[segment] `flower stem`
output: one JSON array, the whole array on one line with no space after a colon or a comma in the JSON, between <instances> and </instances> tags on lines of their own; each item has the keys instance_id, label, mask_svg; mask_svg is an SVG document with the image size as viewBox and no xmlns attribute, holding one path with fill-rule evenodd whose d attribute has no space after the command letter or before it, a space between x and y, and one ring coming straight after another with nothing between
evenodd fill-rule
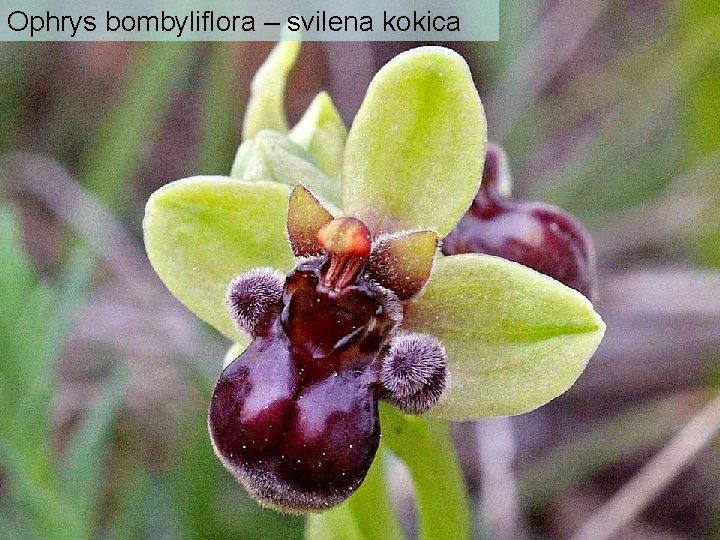
<instances>
[{"instance_id":1,"label":"flower stem","mask_svg":"<svg viewBox=\"0 0 720 540\"><path fill-rule=\"evenodd\" d=\"M469 539L471 534L470 519L471 512L462 475L449 434L449 424L445 421L427 417L404 415L395 408L381 404L381 412L383 431L383 443L407 465L414 482L419 523L418 539L423 540L438 538Z\"/></svg>"},{"instance_id":2,"label":"flower stem","mask_svg":"<svg viewBox=\"0 0 720 540\"><path fill-rule=\"evenodd\" d=\"M380 538L391 540L399 540L403 538L399 523L385 486L383 471L384 454L381 446L366 478L356 493L340 506L329 511L309 516L306 522L305 535L305 540L332 540L336 538L344 538L350 540L369 540Z\"/></svg>"}]
</instances>

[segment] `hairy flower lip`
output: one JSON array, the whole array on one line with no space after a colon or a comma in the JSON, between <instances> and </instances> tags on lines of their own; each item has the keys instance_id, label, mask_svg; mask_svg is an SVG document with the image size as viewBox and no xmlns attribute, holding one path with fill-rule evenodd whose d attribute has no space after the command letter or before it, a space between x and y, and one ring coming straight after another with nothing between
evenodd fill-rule
<instances>
[{"instance_id":1,"label":"hairy flower lip","mask_svg":"<svg viewBox=\"0 0 720 540\"><path fill-rule=\"evenodd\" d=\"M224 465L263 505L285 512L301 514L323 511L342 502L359 486L371 463L379 442L379 423L376 400L373 411L363 415L365 430L357 433L346 427L345 432L354 434L350 444L351 454L363 461L352 459L348 461L339 455L337 445L318 445L311 432L303 436L304 415L322 411L323 401L316 402L323 383L304 385L297 379L298 374L296 365L292 392L285 398L271 387L263 386L263 391L254 398L252 393L240 399L239 394L263 381L256 377L243 376L243 369L263 373L263 365L274 365L282 357L269 357L261 352L268 347L267 338L260 337L260 345L254 344L224 370L215 387L208 412L208 426L214 451ZM324 383L335 387L335 397L346 396L353 402L353 393L337 394L337 390L354 383L352 377L345 382L346 374L338 377L329 376ZM363 403L368 403L372 396L370 380L366 380L358 395L365 395ZM265 407L253 400L268 394L282 399L278 401L268 401ZM244 357L261 354L242 364ZM273 346L278 350L288 350L281 344ZM239 406L243 406L236 414L231 411ZM248 406L253 413L247 414Z\"/></svg>"},{"instance_id":2,"label":"hairy flower lip","mask_svg":"<svg viewBox=\"0 0 720 540\"><path fill-rule=\"evenodd\" d=\"M396 294L360 273L341 289L327 288L322 280L335 253L326 249L324 256L298 260L297 266L285 279L280 292L277 272L267 269L254 269L234 279L228 289L228 308L240 327L249 328L254 338L250 346L225 368L216 384L209 409L208 427L215 452L225 466L262 504L294 513L317 512L339 504L354 492L367 474L378 447L380 436L378 401L384 400L411 414L422 414L435 405L446 388L445 348L435 337L416 333L399 333L402 326L402 304ZM339 477L327 474L337 470Z\"/></svg>"},{"instance_id":3,"label":"hairy flower lip","mask_svg":"<svg viewBox=\"0 0 720 540\"><path fill-rule=\"evenodd\" d=\"M377 398L377 371L374 364L385 341L397 325L389 310L376 310L376 304L383 305L384 295L376 288L367 289L361 283L324 295L321 285L321 271L327 257L301 261L285 280L282 296L277 307L269 306L276 314L271 331L257 335L250 346L223 371L213 392L208 421L215 450L225 464L249 491L273 507L301 513L319 511L340 503L358 487L367 473L378 447L380 434ZM264 274L250 270L250 279L264 279ZM349 319L336 318L344 309ZM232 283L243 283L243 276Z\"/></svg>"}]
</instances>

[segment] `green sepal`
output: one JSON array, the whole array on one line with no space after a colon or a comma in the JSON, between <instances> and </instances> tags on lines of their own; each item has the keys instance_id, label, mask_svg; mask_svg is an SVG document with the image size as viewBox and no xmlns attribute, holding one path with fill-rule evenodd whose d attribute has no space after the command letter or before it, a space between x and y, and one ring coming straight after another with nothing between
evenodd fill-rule
<instances>
[{"instance_id":1,"label":"green sepal","mask_svg":"<svg viewBox=\"0 0 720 540\"><path fill-rule=\"evenodd\" d=\"M246 140L237 149L230 173L230 177L237 179L243 179L245 171L253 155L255 143L254 140ZM266 175L270 176L269 171Z\"/></svg>"},{"instance_id":2,"label":"green sepal","mask_svg":"<svg viewBox=\"0 0 720 540\"><path fill-rule=\"evenodd\" d=\"M285 89L289 73L294 65L300 50L301 45L300 41L281 41L274 48L266 60L255 74L251 87L251 94L246 108L242 132L243 140L252 140L262 129L272 129L281 133L287 133L288 127L285 112Z\"/></svg>"},{"instance_id":3,"label":"green sepal","mask_svg":"<svg viewBox=\"0 0 720 540\"><path fill-rule=\"evenodd\" d=\"M451 231L470 205L480 185L483 167L486 126L484 111L467 65L461 56L451 50L439 47L421 47L398 55L380 70L369 86L366 96L349 132L342 173L343 207L346 213L362 219L374 234L414 229L434 229L441 238Z\"/></svg>"},{"instance_id":4,"label":"green sepal","mask_svg":"<svg viewBox=\"0 0 720 540\"><path fill-rule=\"evenodd\" d=\"M271 130L262 130L250 144L244 143L238 151L237 165L233 165L233 176L248 181L273 181L293 186L300 184L304 185L321 198L338 207L340 199L340 186L338 181L325 175L312 161L312 159L304 149L281 134Z\"/></svg>"},{"instance_id":5,"label":"green sepal","mask_svg":"<svg viewBox=\"0 0 720 540\"><path fill-rule=\"evenodd\" d=\"M553 279L519 264L491 256L467 254L436 258L432 277L421 296L406 307L403 327L409 331L425 332L439 338L447 350L448 388L440 401L428 414L454 420L472 420L487 416L512 415L533 410L568 390L582 372L604 334L605 325L590 303L583 295Z\"/></svg>"},{"instance_id":6,"label":"green sepal","mask_svg":"<svg viewBox=\"0 0 720 540\"><path fill-rule=\"evenodd\" d=\"M147 204L143 224L145 244L150 261L157 274L172 293L195 314L235 342L245 343L247 338L234 325L225 304L226 289L233 278L253 268L265 266L287 271L296 264L285 233L290 186L271 182L247 182L219 176L199 176L176 181L161 188L152 195Z\"/></svg>"},{"instance_id":7,"label":"green sepal","mask_svg":"<svg viewBox=\"0 0 720 540\"><path fill-rule=\"evenodd\" d=\"M326 92L322 92L317 95L300 120L290 132L289 138L307 151L319 168L327 175L332 178L338 177L341 171L345 145L347 138L347 129L330 96Z\"/></svg>"}]
</instances>

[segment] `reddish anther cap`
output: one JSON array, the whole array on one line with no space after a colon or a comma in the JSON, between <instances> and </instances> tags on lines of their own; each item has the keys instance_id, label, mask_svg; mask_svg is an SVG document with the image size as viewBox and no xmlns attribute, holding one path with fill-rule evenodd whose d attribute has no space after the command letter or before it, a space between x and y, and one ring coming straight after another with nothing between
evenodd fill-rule
<instances>
[{"instance_id":1,"label":"reddish anther cap","mask_svg":"<svg viewBox=\"0 0 720 540\"><path fill-rule=\"evenodd\" d=\"M371 239L369 231L362 221L352 217L341 217L333 220L322 227L318 232L317 238L323 248L333 255L363 259L364 260L369 257L371 250Z\"/></svg>"}]
</instances>

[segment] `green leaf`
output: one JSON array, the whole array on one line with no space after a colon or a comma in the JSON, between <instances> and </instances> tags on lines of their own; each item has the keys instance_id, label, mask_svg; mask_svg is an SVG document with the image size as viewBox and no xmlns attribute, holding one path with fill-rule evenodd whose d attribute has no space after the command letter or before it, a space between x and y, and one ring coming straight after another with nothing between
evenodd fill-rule
<instances>
[{"instance_id":1,"label":"green leaf","mask_svg":"<svg viewBox=\"0 0 720 540\"><path fill-rule=\"evenodd\" d=\"M99 498L103 489L103 457L108 447L112 426L124 401L129 382L129 377L125 370L120 367L109 381L73 436L68 452L63 474L63 485L72 495L72 499L87 524L95 524Z\"/></svg>"},{"instance_id":2,"label":"green leaf","mask_svg":"<svg viewBox=\"0 0 720 540\"><path fill-rule=\"evenodd\" d=\"M46 356L42 359L45 369L62 354L65 344L73 329L73 325L79 309L82 307L90 289L95 262L95 257L90 248L78 242L71 249L57 278L55 287L57 295L52 318L52 322L48 327L48 334L43 346ZM40 378L39 384L48 386L48 382Z\"/></svg>"},{"instance_id":3,"label":"green leaf","mask_svg":"<svg viewBox=\"0 0 720 540\"><path fill-rule=\"evenodd\" d=\"M22 307L25 303L25 295L36 285L37 279L23 246L21 236L21 232L16 213L4 204L0 204L0 258L3 262L0 268L0 291L3 301L0 305L0 314L8 317ZM9 317L8 322L13 321Z\"/></svg>"},{"instance_id":4,"label":"green leaf","mask_svg":"<svg viewBox=\"0 0 720 540\"><path fill-rule=\"evenodd\" d=\"M241 59L237 47L221 42L214 42L209 45L202 91L202 113L200 117L202 135L198 152L198 170L203 173L225 173L232 162L233 153L240 135L236 116L240 101L237 95L237 84L236 77Z\"/></svg>"},{"instance_id":5,"label":"green leaf","mask_svg":"<svg viewBox=\"0 0 720 540\"><path fill-rule=\"evenodd\" d=\"M328 511L322 514L312 515L306 518L304 539L307 540L333 540L339 537L345 540L371 540L367 537L365 537L360 529L351 507L347 503Z\"/></svg>"},{"instance_id":6,"label":"green leaf","mask_svg":"<svg viewBox=\"0 0 720 540\"><path fill-rule=\"evenodd\" d=\"M339 538L346 540L372 540L380 538L387 540L403 539L401 529L385 486L383 470L384 462L383 447L381 446L367 475L359 489L345 502L339 506L323 513L311 515L306 519L305 540L333 540Z\"/></svg>"},{"instance_id":7,"label":"green leaf","mask_svg":"<svg viewBox=\"0 0 720 540\"><path fill-rule=\"evenodd\" d=\"M10 440L3 436L0 440L0 460L8 480L9 492L16 507L22 510L29 520L40 532L43 538L74 539L82 539L90 537L87 525L76 510L72 501L65 496L58 487L54 469L38 472L31 456L15 448Z\"/></svg>"},{"instance_id":8,"label":"green leaf","mask_svg":"<svg viewBox=\"0 0 720 540\"><path fill-rule=\"evenodd\" d=\"M50 434L52 425L50 415L54 390L55 358L48 355L45 348L54 336L56 296L50 289L39 282L24 248L20 226L14 212L0 201L0 324L0 401L0 460L3 477L6 481L8 500L43 538L86 538L85 525L79 517L72 502L63 497L58 487Z\"/></svg>"},{"instance_id":9,"label":"green leaf","mask_svg":"<svg viewBox=\"0 0 720 540\"><path fill-rule=\"evenodd\" d=\"M133 463L129 465L125 464L120 480L112 487L115 494L112 515L108 517L103 533L99 538L103 540L132 540L147 537L146 531L148 518L148 508L153 506L156 502L150 498L150 478L149 473L141 468L140 463ZM163 523L163 529L175 529L174 524Z\"/></svg>"},{"instance_id":10,"label":"green leaf","mask_svg":"<svg viewBox=\"0 0 720 540\"><path fill-rule=\"evenodd\" d=\"M251 146L242 145L238 152L237 163L233 168L234 176L241 174L242 179L248 181L274 181L293 186L302 184L309 188L314 194L336 206L340 204L340 186L338 181L325 175L311 160L310 156L298 145L294 143L285 136L271 130L263 130L254 139Z\"/></svg>"},{"instance_id":11,"label":"green leaf","mask_svg":"<svg viewBox=\"0 0 720 540\"><path fill-rule=\"evenodd\" d=\"M448 360L448 389L437 406L430 410L429 414L455 420L470 420L485 416L518 414L535 409L566 391L580 375L604 334L605 325L584 296L552 279L519 264L496 257L468 254L441 258L436 261L433 275L422 297L406 308L404 328L436 335L446 347Z\"/></svg>"},{"instance_id":12,"label":"green leaf","mask_svg":"<svg viewBox=\"0 0 720 540\"><path fill-rule=\"evenodd\" d=\"M53 312L58 297L47 287L39 283L22 241L22 232L15 212L0 202L0 320L0 380L0 438L6 438L34 467L39 476L49 467L50 457L47 451L48 431L51 425L50 412L54 389L54 357L48 356L45 348L50 342L56 317Z\"/></svg>"},{"instance_id":13,"label":"green leaf","mask_svg":"<svg viewBox=\"0 0 720 540\"><path fill-rule=\"evenodd\" d=\"M290 187L279 183L263 182L246 182L218 176L199 176L176 181L155 192L148 201L143 224L146 250L154 269L171 292L195 314L235 342L246 343L248 339L236 329L226 308L225 297L227 286L234 277L256 267L267 266L286 271L292 268L294 260L285 232Z\"/></svg>"},{"instance_id":14,"label":"green leaf","mask_svg":"<svg viewBox=\"0 0 720 540\"><path fill-rule=\"evenodd\" d=\"M288 75L295 63L301 46L300 41L283 41L278 43L258 71L253 79L250 98L247 105L243 127L243 140L252 140L262 129L272 129L281 133L286 133L288 129L284 106L285 90Z\"/></svg>"},{"instance_id":15,"label":"green leaf","mask_svg":"<svg viewBox=\"0 0 720 540\"><path fill-rule=\"evenodd\" d=\"M457 540L469 539L471 531L471 512L463 479L450 436L448 423L439 419L404 414L390 405L382 403L380 410L384 445L405 463L411 474L415 490L419 523L418 537L422 540L431 540L439 538L451 538Z\"/></svg>"},{"instance_id":16,"label":"green leaf","mask_svg":"<svg viewBox=\"0 0 720 540\"><path fill-rule=\"evenodd\" d=\"M346 212L365 221L373 232L396 232L409 229L433 229L443 238L454 227L469 206L479 187L482 173L486 135L486 124L482 105L466 63L456 52L439 47L422 47L400 54L383 67L373 80L349 133L342 174L343 188L343 207Z\"/></svg>"},{"instance_id":17,"label":"green leaf","mask_svg":"<svg viewBox=\"0 0 720 540\"><path fill-rule=\"evenodd\" d=\"M321 170L330 177L334 178L340 176L347 133L347 129L330 96L326 92L322 92L317 95L300 120L290 132L290 139L306 150Z\"/></svg>"},{"instance_id":18,"label":"green leaf","mask_svg":"<svg viewBox=\"0 0 720 540\"><path fill-rule=\"evenodd\" d=\"M678 108L685 132L685 140L691 142L682 154L689 160L689 170L696 171L711 163L704 182L708 187L696 185L691 188L696 192L703 188L707 193L703 198L716 201L697 218L694 228L698 233L693 241L700 263L707 266L720 267L720 223L717 218L720 211L720 192L717 188L717 158L720 145L720 128L717 121L717 112L720 107L720 94L717 90L717 75L720 71L720 50L717 30L720 26L720 4L698 0L689 0L678 5L678 15L675 19L676 27L675 32L679 34L682 42L691 44L689 53L683 56L683 64L692 68L681 71L682 80Z\"/></svg>"},{"instance_id":19,"label":"green leaf","mask_svg":"<svg viewBox=\"0 0 720 540\"><path fill-rule=\"evenodd\" d=\"M4 540L42 540L41 536L30 521L18 515L17 511L11 508L10 509L0 508L0 531L2 532Z\"/></svg>"},{"instance_id":20,"label":"green leaf","mask_svg":"<svg viewBox=\"0 0 720 540\"><path fill-rule=\"evenodd\" d=\"M196 49L195 45L190 43L147 43L138 48L132 63L126 89L122 95L114 99L113 106L93 137L93 144L81 165L81 175L87 187L100 197L102 201L115 209L122 209L129 198L128 179L133 177L143 166L146 153L151 146L149 142L157 133L162 119L172 104L170 97L174 91L185 83Z\"/></svg>"}]
</instances>

